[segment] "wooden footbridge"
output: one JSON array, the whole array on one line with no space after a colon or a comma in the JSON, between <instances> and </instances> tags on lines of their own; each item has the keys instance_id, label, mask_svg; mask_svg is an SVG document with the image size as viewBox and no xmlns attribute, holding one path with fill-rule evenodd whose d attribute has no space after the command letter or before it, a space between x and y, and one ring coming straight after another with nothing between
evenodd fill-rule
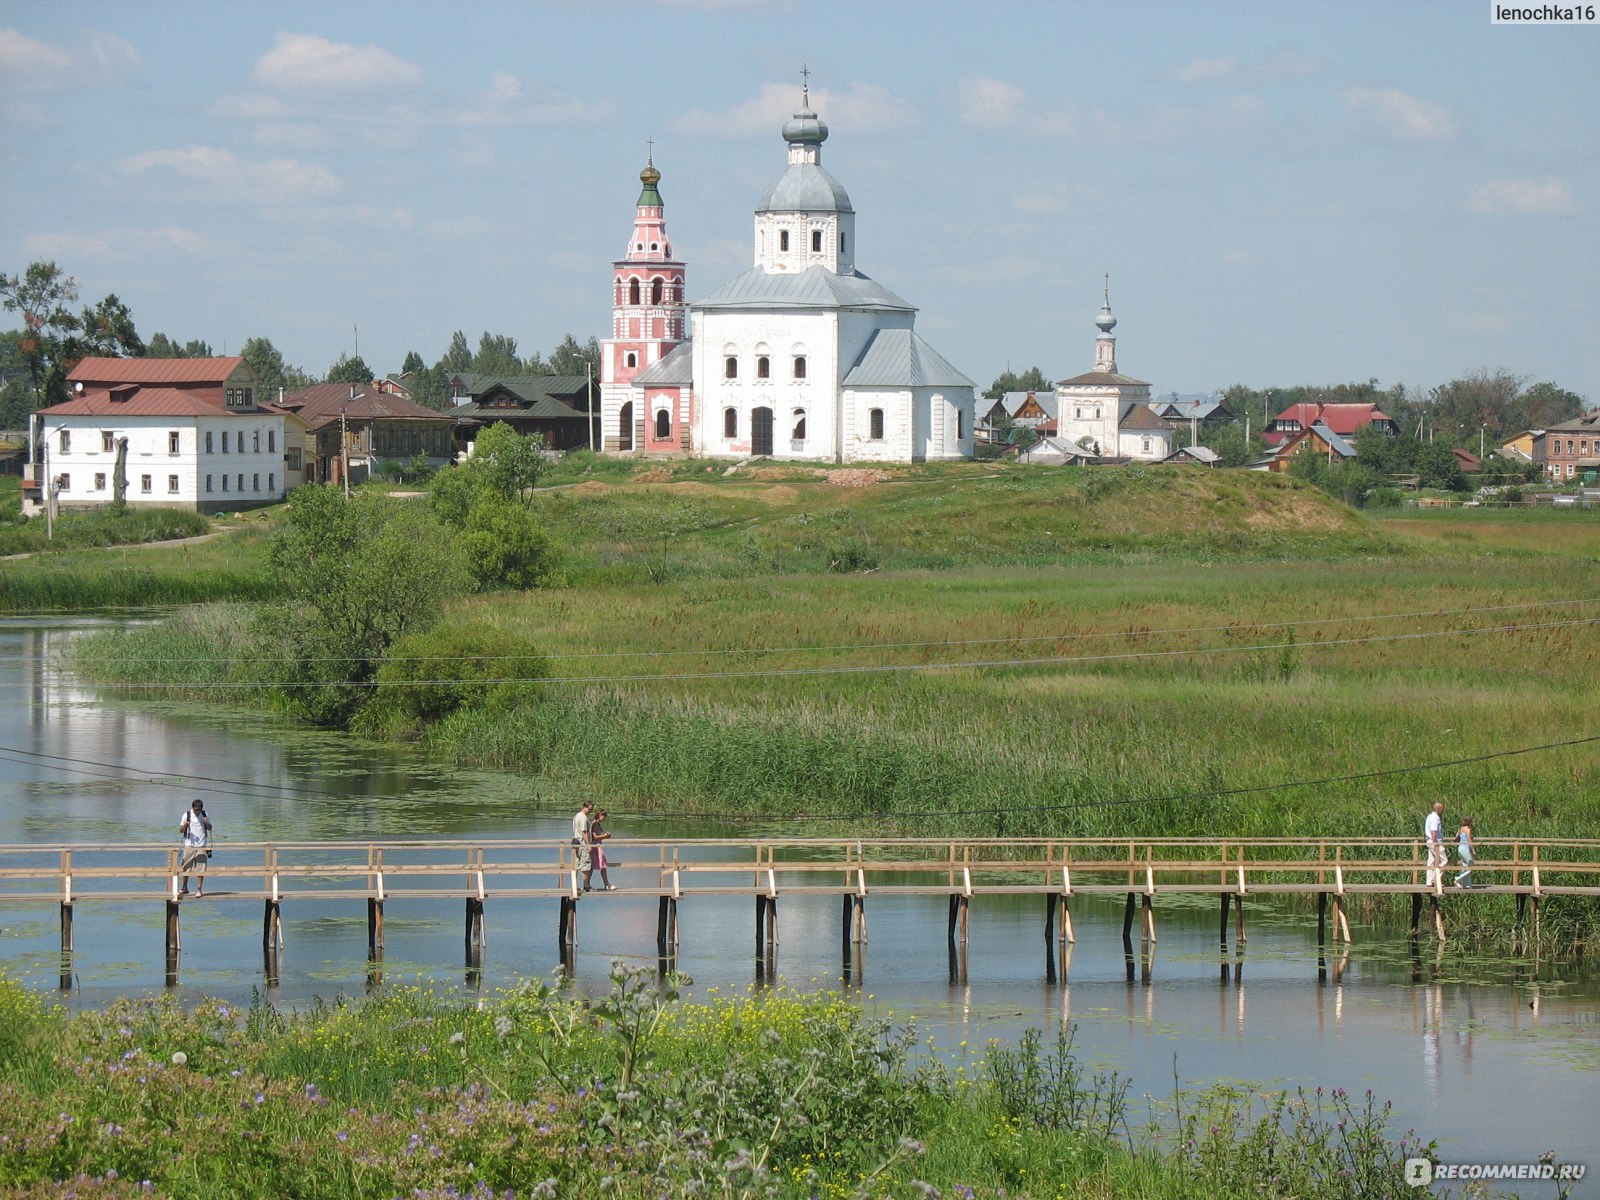
<instances>
[{"instance_id":1,"label":"wooden footbridge","mask_svg":"<svg viewBox=\"0 0 1600 1200\"><path fill-rule=\"evenodd\" d=\"M369 959L382 960L386 907L421 900L464 900L464 937L470 964L486 945L485 907L557 899L557 940L565 957L577 945L580 910L601 920L608 905L656 900L658 954L677 954L680 907L730 897L754 899L754 947L758 965L777 956L779 900L789 896L839 896L844 960L868 939L867 902L871 897L929 895L948 898L948 943L964 947L971 937L971 908L988 896L1027 894L1044 898L1042 927L1052 979L1055 959L1048 948L1076 941L1072 901L1084 897L1124 896L1122 938L1131 949L1136 914L1141 945L1155 946L1158 903L1163 896L1217 896L1220 943L1226 949L1231 912L1237 943L1245 941L1245 900L1281 896L1315 896L1319 944L1352 940L1346 901L1357 895L1410 897L1410 932L1417 935L1425 905L1436 937L1447 937L1446 909L1461 896L1514 895L1517 923L1537 935L1541 902L1555 896L1600 897L1600 840L1479 839L1471 891L1453 886L1459 866L1431 870L1421 839L849 839L755 838L687 840L614 840L607 844L617 891L586 891L574 845L564 840L224 842L205 870L206 904L260 903L269 976L284 941L283 906L365 903ZM180 849L168 844L79 844L0 846L0 906L51 903L59 905L63 987L68 984L78 906L163 904L169 981L175 981L182 908Z\"/></svg>"}]
</instances>

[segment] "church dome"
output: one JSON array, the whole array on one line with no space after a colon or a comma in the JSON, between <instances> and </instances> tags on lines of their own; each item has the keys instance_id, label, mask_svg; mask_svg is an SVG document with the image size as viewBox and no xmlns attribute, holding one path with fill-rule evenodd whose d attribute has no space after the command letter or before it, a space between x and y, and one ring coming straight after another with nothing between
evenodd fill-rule
<instances>
[{"instance_id":1,"label":"church dome","mask_svg":"<svg viewBox=\"0 0 1600 1200\"><path fill-rule=\"evenodd\" d=\"M819 144L828 138L828 127L809 107L804 107L783 127L783 138L790 143L804 143Z\"/></svg>"},{"instance_id":2,"label":"church dome","mask_svg":"<svg viewBox=\"0 0 1600 1200\"><path fill-rule=\"evenodd\" d=\"M756 208L756 212L854 212L845 188L818 161L820 145L828 136L827 125L806 105L783 128L783 137L790 147L790 164L786 171L766 189Z\"/></svg>"}]
</instances>

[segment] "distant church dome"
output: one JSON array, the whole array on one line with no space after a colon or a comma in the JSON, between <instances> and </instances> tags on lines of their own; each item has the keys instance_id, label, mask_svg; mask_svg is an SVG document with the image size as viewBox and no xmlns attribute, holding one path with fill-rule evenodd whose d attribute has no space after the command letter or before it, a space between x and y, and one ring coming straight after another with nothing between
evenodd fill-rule
<instances>
[{"instance_id":1,"label":"distant church dome","mask_svg":"<svg viewBox=\"0 0 1600 1200\"><path fill-rule=\"evenodd\" d=\"M790 164L786 171L766 189L756 208L756 212L854 212L851 201L843 186L820 165L820 145L829 136L826 124L806 105L783 126L783 138L790 146Z\"/></svg>"}]
</instances>

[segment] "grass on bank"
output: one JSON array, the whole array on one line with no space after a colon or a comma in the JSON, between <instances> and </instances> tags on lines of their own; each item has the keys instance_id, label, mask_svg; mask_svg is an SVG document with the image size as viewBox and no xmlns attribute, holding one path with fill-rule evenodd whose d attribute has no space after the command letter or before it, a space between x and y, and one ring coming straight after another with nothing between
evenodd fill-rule
<instances>
[{"instance_id":1,"label":"grass on bank","mask_svg":"<svg viewBox=\"0 0 1600 1200\"><path fill-rule=\"evenodd\" d=\"M591 1002L537 981L485 1001L414 987L289 1015L260 1004L242 1012L212 1001L186 1011L170 999L117 1002L105 1011L69 1016L0 978L1 1191L20 1197L392 1197L720 1196L729 1199L970 1197L1050 1200L1067 1197L1402 1197L1404 1158L1429 1149L1386 1129L1386 1107L1338 1094L1267 1095L1225 1088L1179 1097L1161 1130L1132 1128L1125 1080L1083 1070L1067 1037L1045 1049L1036 1035L953 1064L931 1056L908 1031L835 996L774 992L683 1001L672 984L618 965L609 995Z\"/></svg>"}]
</instances>

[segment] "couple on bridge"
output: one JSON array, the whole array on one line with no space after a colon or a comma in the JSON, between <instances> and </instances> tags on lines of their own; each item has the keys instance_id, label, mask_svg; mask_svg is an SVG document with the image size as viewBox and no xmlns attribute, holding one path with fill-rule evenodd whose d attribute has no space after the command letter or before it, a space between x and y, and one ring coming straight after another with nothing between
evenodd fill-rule
<instances>
[{"instance_id":1,"label":"couple on bridge","mask_svg":"<svg viewBox=\"0 0 1600 1200\"><path fill-rule=\"evenodd\" d=\"M592 800L585 800L572 819L573 843L578 867L582 877L582 891L592 891L591 880L594 871L599 870L604 891L618 890L609 880L606 853L604 842L612 836L603 826L609 815L606 809L595 812Z\"/></svg>"},{"instance_id":2,"label":"couple on bridge","mask_svg":"<svg viewBox=\"0 0 1600 1200\"><path fill-rule=\"evenodd\" d=\"M1428 870L1426 881L1430 888L1438 885L1442 877L1443 870L1448 864L1448 850L1443 839L1443 816L1445 804L1437 800L1425 820L1424 833L1428 851ZM1455 888L1473 889L1472 869L1475 859L1473 840L1474 824L1472 818L1465 818L1457 834L1460 868L1454 881Z\"/></svg>"}]
</instances>

